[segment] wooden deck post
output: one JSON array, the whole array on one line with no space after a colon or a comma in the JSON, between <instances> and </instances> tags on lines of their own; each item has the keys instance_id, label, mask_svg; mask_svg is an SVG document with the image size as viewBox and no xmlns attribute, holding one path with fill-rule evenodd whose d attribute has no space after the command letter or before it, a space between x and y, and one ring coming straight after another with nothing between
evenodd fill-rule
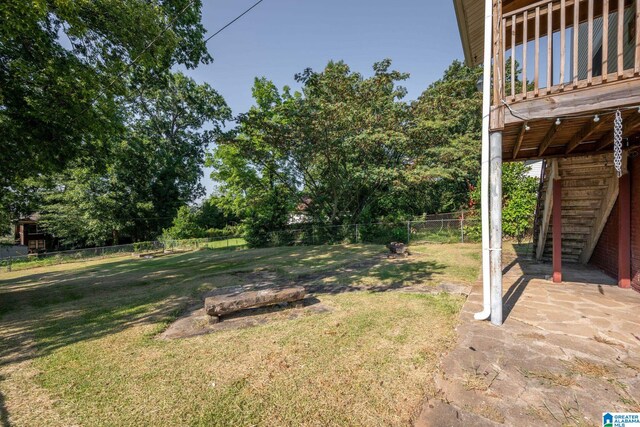
<instances>
[{"instance_id":1,"label":"wooden deck post","mask_svg":"<svg viewBox=\"0 0 640 427\"><path fill-rule=\"evenodd\" d=\"M558 176L553 182L553 208L552 206L553 227L553 283L562 283L562 181Z\"/></svg>"},{"instance_id":2,"label":"wooden deck post","mask_svg":"<svg viewBox=\"0 0 640 427\"><path fill-rule=\"evenodd\" d=\"M631 250L631 243L630 239L631 227L631 207L630 176L626 170L624 174L619 179L619 192L618 207L619 211L618 248L618 285L622 288L631 288L631 262L630 258Z\"/></svg>"}]
</instances>

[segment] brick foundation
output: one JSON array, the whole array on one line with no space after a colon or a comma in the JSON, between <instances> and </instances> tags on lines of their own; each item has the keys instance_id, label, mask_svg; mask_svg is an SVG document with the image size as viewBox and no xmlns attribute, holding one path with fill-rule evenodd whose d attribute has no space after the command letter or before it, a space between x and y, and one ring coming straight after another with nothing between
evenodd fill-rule
<instances>
[{"instance_id":1,"label":"brick foundation","mask_svg":"<svg viewBox=\"0 0 640 427\"><path fill-rule=\"evenodd\" d=\"M640 207L640 156L629 159L628 165L631 181L631 267L632 287L640 292L640 209L635 207ZM601 269L611 276L618 277L618 203L616 203L605 226L589 263Z\"/></svg>"}]
</instances>

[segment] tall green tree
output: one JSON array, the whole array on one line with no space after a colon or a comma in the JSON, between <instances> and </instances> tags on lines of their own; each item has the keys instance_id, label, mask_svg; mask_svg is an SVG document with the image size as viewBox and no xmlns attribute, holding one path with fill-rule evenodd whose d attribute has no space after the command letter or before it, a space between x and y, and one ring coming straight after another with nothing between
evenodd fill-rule
<instances>
[{"instance_id":1,"label":"tall green tree","mask_svg":"<svg viewBox=\"0 0 640 427\"><path fill-rule=\"evenodd\" d=\"M451 212L467 206L472 189L477 185L480 171L481 124L482 97L475 87L482 72L481 68L471 68L458 61L454 61L452 65L446 70L443 77L429 86L412 105L413 126L411 130L413 167L411 173L407 177L407 192L403 199L406 204L405 209L418 213L428 213Z\"/></svg>"},{"instance_id":2,"label":"tall green tree","mask_svg":"<svg viewBox=\"0 0 640 427\"><path fill-rule=\"evenodd\" d=\"M190 68L211 61L204 42L205 30L201 23L201 0L128 0L98 1L34 0L27 3L17 0L0 1L0 209L6 209L8 203L3 196L17 190L23 179L61 172L76 159L83 159L86 164L97 162L106 157L110 140L124 129L123 100L151 85L164 85L170 69L179 64Z\"/></svg>"},{"instance_id":3,"label":"tall green tree","mask_svg":"<svg viewBox=\"0 0 640 427\"><path fill-rule=\"evenodd\" d=\"M180 207L193 202L205 192L200 182L206 149L214 140L224 121L230 119L231 114L222 97L207 84L199 84L179 73L171 75L167 88L156 88L145 90L128 105L127 130L123 137L109 144L109 156L105 167L78 166L68 169L58 176L53 187L45 198L43 224L54 234L70 244L94 245L118 242L123 236L135 240L143 240L155 237L170 224Z\"/></svg>"},{"instance_id":4,"label":"tall green tree","mask_svg":"<svg viewBox=\"0 0 640 427\"><path fill-rule=\"evenodd\" d=\"M344 62L330 62L321 73L308 69L295 77L302 86L301 92L292 93L287 87L281 92L267 79L256 79L253 91L256 105L238 118L238 128L222 138L209 163L214 169L213 178L220 182L223 196L247 216L264 231L284 226L292 208L302 203L307 214L315 221L339 224L363 221L381 214L396 182L409 163L407 126L409 122L409 107L401 100L407 91L397 84L409 76L390 69L391 62L387 60L374 64L374 75L368 78L350 70Z\"/></svg>"}]
</instances>

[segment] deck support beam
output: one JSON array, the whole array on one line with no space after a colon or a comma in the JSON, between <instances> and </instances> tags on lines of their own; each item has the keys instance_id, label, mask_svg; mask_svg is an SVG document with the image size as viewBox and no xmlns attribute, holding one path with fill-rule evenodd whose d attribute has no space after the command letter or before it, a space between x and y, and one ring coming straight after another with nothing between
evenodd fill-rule
<instances>
[{"instance_id":1,"label":"deck support beam","mask_svg":"<svg viewBox=\"0 0 640 427\"><path fill-rule=\"evenodd\" d=\"M502 140L503 136L502 132L493 132L490 136L490 192L489 196L490 210L490 258L491 288L491 324L498 326L502 325L503 321L502 265L502 166Z\"/></svg>"},{"instance_id":2,"label":"deck support beam","mask_svg":"<svg viewBox=\"0 0 640 427\"><path fill-rule=\"evenodd\" d=\"M631 288L631 262L630 258L631 252L631 183L629 174L626 167L626 151L623 156L623 175L619 178L618 213L619 217L618 242L618 285L622 288Z\"/></svg>"},{"instance_id":3,"label":"deck support beam","mask_svg":"<svg viewBox=\"0 0 640 427\"><path fill-rule=\"evenodd\" d=\"M560 124L553 123L549 129L542 142L538 153L539 156L542 157L547 149L551 146L554 137L558 130L560 126Z\"/></svg>"},{"instance_id":4,"label":"deck support beam","mask_svg":"<svg viewBox=\"0 0 640 427\"><path fill-rule=\"evenodd\" d=\"M586 140L600 128L606 120L602 120L599 122L589 121L583 128L579 130L569 142L567 146L566 154L568 155L578 147L582 142Z\"/></svg>"},{"instance_id":5,"label":"deck support beam","mask_svg":"<svg viewBox=\"0 0 640 427\"><path fill-rule=\"evenodd\" d=\"M562 283L562 181L558 175L553 181L553 215L553 279L553 283Z\"/></svg>"},{"instance_id":6,"label":"deck support beam","mask_svg":"<svg viewBox=\"0 0 640 427\"><path fill-rule=\"evenodd\" d=\"M521 148L525 135L527 127L528 127L528 122L525 121L522 125L513 152L513 156L512 157L514 161L517 157Z\"/></svg>"}]
</instances>

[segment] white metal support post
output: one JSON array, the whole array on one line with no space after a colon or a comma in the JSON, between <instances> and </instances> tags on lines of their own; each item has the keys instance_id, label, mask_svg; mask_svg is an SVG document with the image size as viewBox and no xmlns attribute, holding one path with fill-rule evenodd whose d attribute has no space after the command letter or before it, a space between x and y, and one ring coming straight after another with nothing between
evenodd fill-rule
<instances>
[{"instance_id":1,"label":"white metal support post","mask_svg":"<svg viewBox=\"0 0 640 427\"><path fill-rule=\"evenodd\" d=\"M477 320L485 320L489 318L491 314L491 294L490 272L489 209L489 173L490 151L489 137L491 102L491 92L490 88L491 76L492 39L493 27L493 5L492 0L485 0L484 54L483 71L483 80L482 137L481 162L481 217L482 239L482 267L483 289L483 311L475 314L474 317Z\"/></svg>"}]
</instances>

